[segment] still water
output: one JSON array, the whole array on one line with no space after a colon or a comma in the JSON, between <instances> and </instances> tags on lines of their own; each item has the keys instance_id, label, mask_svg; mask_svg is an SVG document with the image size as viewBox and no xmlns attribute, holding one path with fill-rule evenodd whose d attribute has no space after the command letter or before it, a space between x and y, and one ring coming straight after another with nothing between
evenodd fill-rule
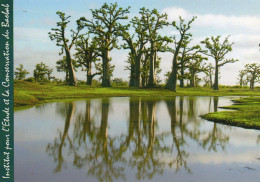
<instances>
[{"instance_id":1,"label":"still water","mask_svg":"<svg viewBox=\"0 0 260 182\"><path fill-rule=\"evenodd\" d=\"M95 99L71 102L50 103L33 107L29 109L15 112L15 182L80 182L87 181L91 182L100 181L151 181L214 182L260 182L260 132L256 130L251 130L227 126L203 120L199 116L206 113L217 111L219 106L231 105L233 97L202 97L140 98L115 97L109 98Z\"/></svg>"}]
</instances>

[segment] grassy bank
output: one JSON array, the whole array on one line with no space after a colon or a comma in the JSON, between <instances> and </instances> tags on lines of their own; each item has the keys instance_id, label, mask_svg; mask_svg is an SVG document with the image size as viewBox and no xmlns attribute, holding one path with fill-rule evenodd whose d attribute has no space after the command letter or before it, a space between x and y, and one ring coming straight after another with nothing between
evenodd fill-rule
<instances>
[{"instance_id":1,"label":"grassy bank","mask_svg":"<svg viewBox=\"0 0 260 182\"><path fill-rule=\"evenodd\" d=\"M202 116L201 117L208 120L220 123L247 128L256 129L260 129L260 97L248 97L239 100L235 100L233 105L231 106L222 107L222 108L236 110L234 111L224 111L212 113L209 113Z\"/></svg>"},{"instance_id":2,"label":"grassy bank","mask_svg":"<svg viewBox=\"0 0 260 182\"><path fill-rule=\"evenodd\" d=\"M121 87L101 88L103 87L92 87L84 85L72 87L65 85L53 83L35 83L23 81L14 81L14 99L15 107L33 105L41 103L53 101L61 99L78 99L82 98L103 97L133 96L151 96L149 97L158 96L236 96L251 96L256 95L260 96L260 89L258 88L252 91L247 88L222 88L218 91L215 91L210 88L179 88L176 93L170 91L162 88L144 89Z\"/></svg>"},{"instance_id":3,"label":"grassy bank","mask_svg":"<svg viewBox=\"0 0 260 182\"><path fill-rule=\"evenodd\" d=\"M84 85L72 87L66 85L51 83L35 83L23 81L15 81L14 86L14 102L15 110L23 109L25 107L29 107L34 105L48 102L52 102L60 100L71 100L88 98L107 97L132 96L144 96L148 97L161 96L260 96L260 90L258 87L253 91L246 88L238 88L230 87L222 88L218 91L215 91L210 88L179 88L176 93L170 91L162 88L144 89L121 87L101 88L103 87L92 87ZM235 105L224 107L224 108L237 110L235 111L226 111L206 114L202 116L202 118L216 122L248 128L260 129L260 97L249 97L243 99L234 101Z\"/></svg>"}]
</instances>

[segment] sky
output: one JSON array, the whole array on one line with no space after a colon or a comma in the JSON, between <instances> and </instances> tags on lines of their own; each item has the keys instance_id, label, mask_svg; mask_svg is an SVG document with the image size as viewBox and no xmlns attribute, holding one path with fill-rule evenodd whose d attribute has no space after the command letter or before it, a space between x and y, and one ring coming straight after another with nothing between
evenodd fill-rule
<instances>
[{"instance_id":1,"label":"sky","mask_svg":"<svg viewBox=\"0 0 260 182\"><path fill-rule=\"evenodd\" d=\"M116 0L109 1L99 0L43 0L39 1L31 0L14 0L14 67L18 67L22 63L25 69L31 73L27 77L33 76L31 75L36 64L43 62L54 70L53 74L59 78L64 78L66 73L58 73L56 70L56 61L63 57L59 56L60 48L47 36L51 29L56 27L56 23L59 19L55 12L60 11L71 16L71 21L67 30L75 28L75 21L81 17L92 18L90 9L99 9L105 2L110 3L117 2L119 6L125 8L131 6L129 17L137 16L140 8L144 7L150 9L156 8L160 13L167 13L169 22L176 21L180 15L186 20L190 20L194 16L198 16L192 25L190 31L193 35L192 39L192 44L198 44L207 37L216 36L220 35L223 39L228 36L230 41L234 43L232 52L227 54L225 58L232 58L240 60L236 63L227 64L220 68L220 78L219 83L222 85L237 85L238 72L243 69L245 64L250 63L260 63L260 51L258 46L260 42L260 36L259 32L260 28L260 0L159 0ZM111 64L115 65L114 75L113 78L122 78L127 81L129 76L129 71L125 70L128 50L112 50L110 54L112 58ZM161 65L162 71L159 76L164 81L166 72L171 70L173 54L169 53L162 53L158 55L162 58ZM164 35L172 36L176 35L176 30L171 25L160 32ZM79 70L76 74L77 79L86 80L86 73ZM208 62L213 64L214 60L209 58Z\"/></svg>"}]
</instances>

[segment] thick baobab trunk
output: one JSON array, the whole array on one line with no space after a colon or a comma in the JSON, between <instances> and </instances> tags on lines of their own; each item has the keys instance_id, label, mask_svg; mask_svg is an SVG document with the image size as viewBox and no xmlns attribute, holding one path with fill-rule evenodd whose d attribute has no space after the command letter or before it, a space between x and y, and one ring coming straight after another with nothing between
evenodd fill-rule
<instances>
[{"instance_id":1,"label":"thick baobab trunk","mask_svg":"<svg viewBox=\"0 0 260 182\"><path fill-rule=\"evenodd\" d=\"M155 57L155 52L152 46L151 48L150 60L149 69L149 76L148 85L146 86L150 87L154 87L156 86L155 77L155 60L154 55Z\"/></svg>"},{"instance_id":2,"label":"thick baobab trunk","mask_svg":"<svg viewBox=\"0 0 260 182\"><path fill-rule=\"evenodd\" d=\"M131 63L130 68L130 80L129 85L130 87L134 87L135 85L135 64L133 63Z\"/></svg>"},{"instance_id":3,"label":"thick baobab trunk","mask_svg":"<svg viewBox=\"0 0 260 182\"><path fill-rule=\"evenodd\" d=\"M253 90L254 90L254 78L255 77L251 78L250 83L250 89Z\"/></svg>"},{"instance_id":4,"label":"thick baobab trunk","mask_svg":"<svg viewBox=\"0 0 260 182\"><path fill-rule=\"evenodd\" d=\"M166 85L166 89L168 89L172 91L176 92L177 82L177 61L175 58L173 61L173 66L172 71L170 75Z\"/></svg>"},{"instance_id":5,"label":"thick baobab trunk","mask_svg":"<svg viewBox=\"0 0 260 182\"><path fill-rule=\"evenodd\" d=\"M141 58L141 54L139 54L139 55L135 57L135 64L134 75L135 73L134 82L134 86L136 87L140 87L140 82L141 84L140 79L140 74L141 60L140 62Z\"/></svg>"},{"instance_id":6,"label":"thick baobab trunk","mask_svg":"<svg viewBox=\"0 0 260 182\"><path fill-rule=\"evenodd\" d=\"M195 74L193 72L191 76L190 86L192 87L196 87L196 81Z\"/></svg>"},{"instance_id":7,"label":"thick baobab trunk","mask_svg":"<svg viewBox=\"0 0 260 182\"><path fill-rule=\"evenodd\" d=\"M69 77L69 81L68 79L69 83L69 86L76 86L77 83L76 82L75 72L74 71L71 57L69 49L68 48L65 50L66 54L66 62L68 67Z\"/></svg>"},{"instance_id":8,"label":"thick baobab trunk","mask_svg":"<svg viewBox=\"0 0 260 182\"><path fill-rule=\"evenodd\" d=\"M184 36L182 35L175 52L173 58L173 62L172 71L165 87L166 89L176 92L177 84L177 76L178 72L177 74L178 69L177 58Z\"/></svg>"},{"instance_id":9,"label":"thick baobab trunk","mask_svg":"<svg viewBox=\"0 0 260 182\"><path fill-rule=\"evenodd\" d=\"M218 81L218 72L219 70L218 61L216 61L215 73L215 77L214 88L213 89L215 90L219 90Z\"/></svg>"},{"instance_id":10,"label":"thick baobab trunk","mask_svg":"<svg viewBox=\"0 0 260 182\"><path fill-rule=\"evenodd\" d=\"M180 84L180 88L183 88L184 86L184 68L182 64L181 69L181 73Z\"/></svg>"},{"instance_id":11,"label":"thick baobab trunk","mask_svg":"<svg viewBox=\"0 0 260 182\"><path fill-rule=\"evenodd\" d=\"M87 75L87 81L86 85L90 85L91 86L92 85L92 81L94 76L92 75Z\"/></svg>"},{"instance_id":12,"label":"thick baobab trunk","mask_svg":"<svg viewBox=\"0 0 260 182\"><path fill-rule=\"evenodd\" d=\"M92 69L91 62L88 62L87 65L87 83L85 84L90 85L92 84L93 75L92 77Z\"/></svg>"},{"instance_id":13,"label":"thick baobab trunk","mask_svg":"<svg viewBox=\"0 0 260 182\"><path fill-rule=\"evenodd\" d=\"M109 62L110 61L109 58L109 50L105 50L103 53L102 57L103 63L102 67L103 67L102 85L102 87L111 87L110 77Z\"/></svg>"}]
</instances>

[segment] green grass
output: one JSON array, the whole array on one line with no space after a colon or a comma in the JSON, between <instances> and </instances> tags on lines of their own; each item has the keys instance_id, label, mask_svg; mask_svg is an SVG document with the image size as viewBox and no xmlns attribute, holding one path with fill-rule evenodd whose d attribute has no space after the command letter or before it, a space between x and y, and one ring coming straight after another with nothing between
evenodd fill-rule
<instances>
[{"instance_id":1,"label":"green grass","mask_svg":"<svg viewBox=\"0 0 260 182\"><path fill-rule=\"evenodd\" d=\"M222 108L236 110L234 111L224 111L212 113L209 113L202 116L201 117L208 120L220 123L246 128L255 129L260 129L260 97L248 97L239 100L235 100L233 105L231 106L222 107Z\"/></svg>"},{"instance_id":2,"label":"green grass","mask_svg":"<svg viewBox=\"0 0 260 182\"><path fill-rule=\"evenodd\" d=\"M172 92L163 88L141 89L137 88L121 87L114 87L108 88L85 86L87 85L82 85L75 87L60 84L52 83L35 83L23 81L19 81L15 80L14 85L14 103L15 107L23 106L28 105L33 105L46 102L55 101L61 99L72 99L100 97L109 97L132 96L147 96L151 97L158 96L235 96L233 95L242 96L247 96L260 95L260 87L252 91L247 88L222 88L218 91L215 91L210 88L178 88L177 92Z\"/></svg>"},{"instance_id":3,"label":"green grass","mask_svg":"<svg viewBox=\"0 0 260 182\"><path fill-rule=\"evenodd\" d=\"M163 88L143 89L123 87L112 87L110 88L94 87L83 85L73 87L61 84L51 83L35 83L15 80L14 85L14 102L15 110L23 109L34 105L48 102L52 102L60 100L71 100L91 98L110 97L132 96L155 97L162 96L166 97L177 96L260 96L260 88L257 88L253 91L246 88L225 87L220 89L219 91L215 91L210 88L178 88L177 92L172 92ZM234 105L223 108L234 109L237 111L226 111L206 114L202 116L202 118L216 122L248 128L260 129L260 97L251 97L238 100L236 100Z\"/></svg>"}]
</instances>

